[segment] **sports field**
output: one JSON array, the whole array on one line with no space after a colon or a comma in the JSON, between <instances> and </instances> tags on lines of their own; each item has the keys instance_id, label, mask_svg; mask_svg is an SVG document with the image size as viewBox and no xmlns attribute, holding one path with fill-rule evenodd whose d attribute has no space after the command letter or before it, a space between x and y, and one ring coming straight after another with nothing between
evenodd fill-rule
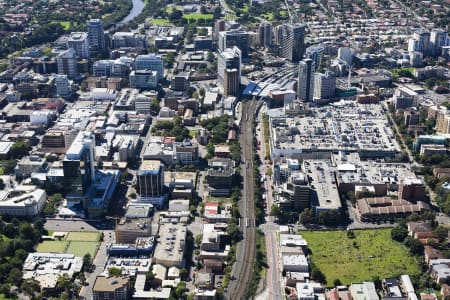
<instances>
[{"instance_id":1,"label":"sports field","mask_svg":"<svg viewBox=\"0 0 450 300\"><path fill-rule=\"evenodd\" d=\"M81 257L88 253L93 257L95 256L98 249L100 243L101 233L97 232L69 232L66 238L61 240L49 241L44 241L39 244L36 249L37 252L69 253L71 253Z\"/></svg>"},{"instance_id":2,"label":"sports field","mask_svg":"<svg viewBox=\"0 0 450 300\"><path fill-rule=\"evenodd\" d=\"M79 241L94 242L98 242L100 239L101 234L98 232L69 232L67 238L67 240L72 241Z\"/></svg>"},{"instance_id":3,"label":"sports field","mask_svg":"<svg viewBox=\"0 0 450 300\"><path fill-rule=\"evenodd\" d=\"M408 249L401 243L392 240L390 235L391 229L388 228L384 229L354 230L355 238L349 238L346 231L303 231L300 233L308 243L308 246L311 251L311 261L325 274L328 286L331 286L337 278L344 284L349 284L353 282L360 282L364 280L370 280L375 276L381 278L394 277L403 274L416 274L420 273L418 262L408 253Z\"/></svg>"},{"instance_id":4,"label":"sports field","mask_svg":"<svg viewBox=\"0 0 450 300\"><path fill-rule=\"evenodd\" d=\"M98 243L96 242L76 241L71 241L68 246L67 251L66 249L65 253L71 253L81 257L88 253L93 257L94 257L97 251Z\"/></svg>"},{"instance_id":5,"label":"sports field","mask_svg":"<svg viewBox=\"0 0 450 300\"><path fill-rule=\"evenodd\" d=\"M44 241L38 245L36 251L39 252L50 252L61 253L65 253L66 248L69 242L65 240L60 240L62 241Z\"/></svg>"}]
</instances>

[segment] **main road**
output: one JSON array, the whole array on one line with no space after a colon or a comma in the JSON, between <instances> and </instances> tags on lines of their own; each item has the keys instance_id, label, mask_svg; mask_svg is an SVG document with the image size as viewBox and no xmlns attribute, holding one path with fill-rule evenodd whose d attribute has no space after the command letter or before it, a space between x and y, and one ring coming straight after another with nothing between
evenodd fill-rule
<instances>
[{"instance_id":1,"label":"main road","mask_svg":"<svg viewBox=\"0 0 450 300\"><path fill-rule=\"evenodd\" d=\"M227 298L231 300L240 299L244 299L247 288L253 273L253 269L255 257L255 241L256 237L255 218L254 184L253 169L253 138L254 134L253 127L253 120L257 107L257 101L251 100L242 103L241 131L239 138L242 154L242 166L241 173L244 178L242 198L240 202L240 210L241 216L240 223L243 234L243 240L238 243L236 257L236 262L234 266L233 272L235 280L231 281L228 289Z\"/></svg>"}]
</instances>

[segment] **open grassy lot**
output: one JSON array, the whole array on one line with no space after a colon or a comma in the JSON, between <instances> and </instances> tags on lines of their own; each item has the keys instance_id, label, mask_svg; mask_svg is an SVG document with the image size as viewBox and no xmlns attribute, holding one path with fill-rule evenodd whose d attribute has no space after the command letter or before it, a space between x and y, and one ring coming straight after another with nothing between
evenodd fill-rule
<instances>
[{"instance_id":1,"label":"open grassy lot","mask_svg":"<svg viewBox=\"0 0 450 300\"><path fill-rule=\"evenodd\" d=\"M70 21L54 21L51 23L58 23L64 27L64 30L69 30L71 26L70 25Z\"/></svg>"},{"instance_id":2,"label":"open grassy lot","mask_svg":"<svg viewBox=\"0 0 450 300\"><path fill-rule=\"evenodd\" d=\"M152 19L151 22L152 25L159 26L166 26L171 25L170 21L169 21L165 19Z\"/></svg>"},{"instance_id":3,"label":"open grassy lot","mask_svg":"<svg viewBox=\"0 0 450 300\"><path fill-rule=\"evenodd\" d=\"M44 241L38 245L36 251L39 252L50 252L61 253L65 253L66 248L69 242L65 240L60 240L62 241Z\"/></svg>"},{"instance_id":4,"label":"open grassy lot","mask_svg":"<svg viewBox=\"0 0 450 300\"><path fill-rule=\"evenodd\" d=\"M71 241L66 251L64 252L75 254L76 256L83 257L86 253L90 253L91 257L95 257L96 251L97 251L98 243L96 242L76 241Z\"/></svg>"},{"instance_id":5,"label":"open grassy lot","mask_svg":"<svg viewBox=\"0 0 450 300\"><path fill-rule=\"evenodd\" d=\"M67 238L67 240L71 241L75 241L94 242L98 242L100 239L101 234L98 232L69 232Z\"/></svg>"},{"instance_id":6,"label":"open grassy lot","mask_svg":"<svg viewBox=\"0 0 450 300\"><path fill-rule=\"evenodd\" d=\"M183 14L183 18L187 19L188 20L196 20L201 19L210 20L214 18L214 15L212 14L207 14L195 13L191 13L189 14Z\"/></svg>"},{"instance_id":7,"label":"open grassy lot","mask_svg":"<svg viewBox=\"0 0 450 300\"><path fill-rule=\"evenodd\" d=\"M420 271L418 264L414 258L409 255L408 250L404 245L392 240L390 234L391 229L373 229L369 230L354 230L355 238L347 238L347 231L302 231L301 234L306 240L311 251L311 261L326 275L327 285L333 285L334 280L338 279L344 284L349 284L353 282L360 282L364 280L371 280L373 276L378 276L381 278L396 276L402 274L418 274Z\"/></svg>"}]
</instances>

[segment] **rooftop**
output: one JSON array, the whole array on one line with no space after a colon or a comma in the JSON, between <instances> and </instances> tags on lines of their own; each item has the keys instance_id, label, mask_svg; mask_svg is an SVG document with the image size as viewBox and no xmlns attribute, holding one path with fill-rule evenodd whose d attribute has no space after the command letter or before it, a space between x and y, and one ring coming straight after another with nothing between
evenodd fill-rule
<instances>
[{"instance_id":1,"label":"rooftop","mask_svg":"<svg viewBox=\"0 0 450 300\"><path fill-rule=\"evenodd\" d=\"M129 278L124 276L118 277L113 277L97 276L93 288L93 292L113 292L128 285L129 283Z\"/></svg>"},{"instance_id":2,"label":"rooftop","mask_svg":"<svg viewBox=\"0 0 450 300\"><path fill-rule=\"evenodd\" d=\"M381 105L373 104L359 104L353 101L340 101L327 106L317 107L311 107L312 116L290 117L282 116L275 118L271 118L271 127L273 139L272 147L276 156L284 155L292 153L338 151L356 152L374 156L378 153L382 157L399 152L400 148L395 138Z\"/></svg>"}]
</instances>

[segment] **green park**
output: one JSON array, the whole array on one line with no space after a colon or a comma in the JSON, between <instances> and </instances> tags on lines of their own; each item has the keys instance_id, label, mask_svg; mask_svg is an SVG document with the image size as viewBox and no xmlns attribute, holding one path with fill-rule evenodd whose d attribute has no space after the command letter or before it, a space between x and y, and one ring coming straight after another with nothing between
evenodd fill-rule
<instances>
[{"instance_id":1,"label":"green park","mask_svg":"<svg viewBox=\"0 0 450 300\"><path fill-rule=\"evenodd\" d=\"M411 275L420 273L419 265L414 256L408 254L408 248L401 243L391 239L391 228L382 228L384 229L354 230L353 234L349 234L345 231L301 231L300 233L307 242L310 250L310 257L313 264L325 275L327 283L326 286L332 286L338 280L343 284L349 284L366 280L372 280L377 277L382 278L393 277L403 274L407 274Z\"/></svg>"}]
</instances>

